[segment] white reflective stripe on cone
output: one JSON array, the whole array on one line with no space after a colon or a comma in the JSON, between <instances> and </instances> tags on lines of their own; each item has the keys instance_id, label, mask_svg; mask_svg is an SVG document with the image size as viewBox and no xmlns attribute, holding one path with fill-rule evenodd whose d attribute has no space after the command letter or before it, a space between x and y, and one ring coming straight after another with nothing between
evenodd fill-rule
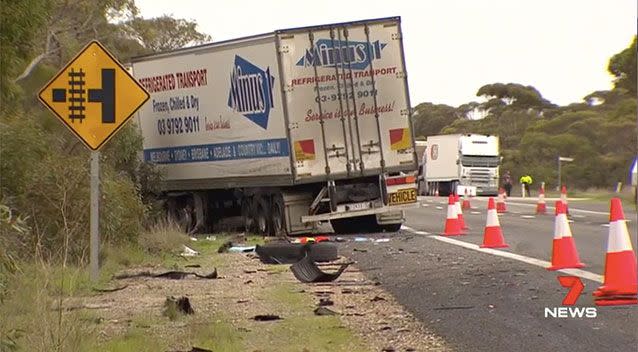
<instances>
[{"instance_id":1,"label":"white reflective stripe on cone","mask_svg":"<svg viewBox=\"0 0 638 352\"><path fill-rule=\"evenodd\" d=\"M616 220L618 221L611 222L609 228L609 240L607 249L607 253L616 252L629 251L633 251L633 250L625 220Z\"/></svg>"},{"instance_id":2,"label":"white reflective stripe on cone","mask_svg":"<svg viewBox=\"0 0 638 352\"><path fill-rule=\"evenodd\" d=\"M487 215L486 227L496 227L496 226L500 227L500 225L497 213L495 209L489 209Z\"/></svg>"},{"instance_id":3,"label":"white reflective stripe on cone","mask_svg":"<svg viewBox=\"0 0 638 352\"><path fill-rule=\"evenodd\" d=\"M447 219L457 219L456 205L448 205L447 215Z\"/></svg>"},{"instance_id":4,"label":"white reflective stripe on cone","mask_svg":"<svg viewBox=\"0 0 638 352\"><path fill-rule=\"evenodd\" d=\"M563 237L571 237L571 231L569 227L569 224L567 219L566 214L557 214L555 219L554 234L554 239L559 239Z\"/></svg>"}]
</instances>

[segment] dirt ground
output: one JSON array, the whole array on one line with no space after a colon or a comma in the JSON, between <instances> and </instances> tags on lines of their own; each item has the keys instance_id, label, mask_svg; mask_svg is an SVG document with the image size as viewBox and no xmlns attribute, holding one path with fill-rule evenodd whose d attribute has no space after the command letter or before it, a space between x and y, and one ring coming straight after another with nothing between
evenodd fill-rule
<instances>
[{"instance_id":1,"label":"dirt ground","mask_svg":"<svg viewBox=\"0 0 638 352\"><path fill-rule=\"evenodd\" d=\"M190 351L194 340L193 325L226 324L243 335L243 348L253 351L265 351L282 341L271 341L263 335L271 332L262 329L263 324L280 324L279 321L269 322L256 322L251 318L260 314L276 314L284 319L302 316L315 316L312 312L318 305L321 299L328 299L335 303L326 307L335 312L342 326L356 337L351 348L346 346L344 350L387 351L449 351L444 342L427 329L397 303L392 296L358 270L356 265L351 265L336 282L321 284L305 284L298 282L292 274L287 265L264 265L252 254L220 253L215 260L219 273L219 279L202 279L191 276L181 280L141 277L111 281L112 287L126 287L119 291L103 293L67 301L65 305L88 308L99 319L99 339L104 342L129 333L133 329L169 342L170 351ZM193 316L172 321L161 315L167 296L187 296L195 312ZM197 258L202 267L181 269L206 274L212 272L214 266L205 258ZM299 351L313 351L291 336L290 341L285 341L291 351L297 343ZM160 268L138 268L126 272L131 273L147 271L158 273L167 270ZM250 340L259 336L260 342L252 345ZM288 299L300 304L287 304ZM330 267L323 266L323 270L330 271ZM232 344L226 350L235 350ZM328 345L325 350L331 350Z\"/></svg>"}]
</instances>

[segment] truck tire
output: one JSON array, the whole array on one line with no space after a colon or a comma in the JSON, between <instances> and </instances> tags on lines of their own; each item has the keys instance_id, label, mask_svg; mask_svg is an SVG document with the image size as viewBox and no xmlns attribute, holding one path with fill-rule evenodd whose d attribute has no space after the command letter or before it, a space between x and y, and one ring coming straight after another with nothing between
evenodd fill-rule
<instances>
[{"instance_id":1,"label":"truck tire","mask_svg":"<svg viewBox=\"0 0 638 352\"><path fill-rule=\"evenodd\" d=\"M270 220L269 222L270 205L267 198L259 197L253 198L254 212L255 225L257 234L264 235L269 235Z\"/></svg>"},{"instance_id":2,"label":"truck tire","mask_svg":"<svg viewBox=\"0 0 638 352\"><path fill-rule=\"evenodd\" d=\"M256 251L259 256L261 261L268 264L289 264L296 263L304 257L307 249L309 255L313 261L320 262L324 262L336 260L338 256L337 246L332 243L322 242L303 245L284 242L274 242L256 246Z\"/></svg>"},{"instance_id":3,"label":"truck tire","mask_svg":"<svg viewBox=\"0 0 638 352\"><path fill-rule=\"evenodd\" d=\"M271 222L269 234L272 236L279 237L283 236L286 232L285 214L283 197L279 194L277 194L272 197L270 212L270 220Z\"/></svg>"},{"instance_id":4,"label":"truck tire","mask_svg":"<svg viewBox=\"0 0 638 352\"><path fill-rule=\"evenodd\" d=\"M241 207L241 213L244 231L246 233L252 233L255 229L255 222L253 216L253 211L251 206L252 200L247 197L243 197L241 201L242 202Z\"/></svg>"},{"instance_id":5,"label":"truck tire","mask_svg":"<svg viewBox=\"0 0 638 352\"><path fill-rule=\"evenodd\" d=\"M401 229L402 223L398 223L396 224L389 224L379 225L384 232L397 232Z\"/></svg>"}]
</instances>

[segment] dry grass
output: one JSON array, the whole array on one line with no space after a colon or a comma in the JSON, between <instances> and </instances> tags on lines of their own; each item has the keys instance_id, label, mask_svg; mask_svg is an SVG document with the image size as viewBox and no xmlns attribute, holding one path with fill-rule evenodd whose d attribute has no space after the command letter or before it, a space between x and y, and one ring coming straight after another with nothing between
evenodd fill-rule
<instances>
[{"instance_id":1,"label":"dry grass","mask_svg":"<svg viewBox=\"0 0 638 352\"><path fill-rule=\"evenodd\" d=\"M182 231L174 222L160 222L153 226L148 230L144 232L139 236L138 241L139 245L150 253L152 254L167 253L178 253L182 251L182 246L189 243L189 236Z\"/></svg>"}]
</instances>

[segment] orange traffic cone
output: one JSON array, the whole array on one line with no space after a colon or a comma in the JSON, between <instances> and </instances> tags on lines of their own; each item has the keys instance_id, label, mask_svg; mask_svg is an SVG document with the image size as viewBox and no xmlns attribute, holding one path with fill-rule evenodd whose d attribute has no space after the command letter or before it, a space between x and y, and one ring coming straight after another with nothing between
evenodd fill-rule
<instances>
[{"instance_id":1,"label":"orange traffic cone","mask_svg":"<svg viewBox=\"0 0 638 352\"><path fill-rule=\"evenodd\" d=\"M596 305L615 305L638 304L638 280L636 268L637 263L635 254L633 250L627 227L620 198L612 198L610 208L610 223L603 285L593 292Z\"/></svg>"},{"instance_id":2,"label":"orange traffic cone","mask_svg":"<svg viewBox=\"0 0 638 352\"><path fill-rule=\"evenodd\" d=\"M572 235L565 211L565 205L560 201L556 201L555 206L557 210L552 251L552 259L551 266L546 269L551 270L556 270L568 268L580 268L585 266L580 260Z\"/></svg>"},{"instance_id":3,"label":"orange traffic cone","mask_svg":"<svg viewBox=\"0 0 638 352\"><path fill-rule=\"evenodd\" d=\"M479 246L482 248L504 248L509 247L505 242L500 225L495 204L494 199L490 196L488 203L487 218L486 225L484 231L483 244Z\"/></svg>"},{"instance_id":4,"label":"orange traffic cone","mask_svg":"<svg viewBox=\"0 0 638 352\"><path fill-rule=\"evenodd\" d=\"M545 198L544 189L542 186L539 191L539 194L536 209L536 214L546 214L546 205Z\"/></svg>"},{"instance_id":5,"label":"orange traffic cone","mask_svg":"<svg viewBox=\"0 0 638 352\"><path fill-rule=\"evenodd\" d=\"M507 209L505 201L505 193L503 188L499 188L499 192L496 204L496 207L497 213L503 213L507 212Z\"/></svg>"},{"instance_id":6,"label":"orange traffic cone","mask_svg":"<svg viewBox=\"0 0 638 352\"><path fill-rule=\"evenodd\" d=\"M565 205L565 214L569 215L568 203L568 199L566 187L564 184L561 189L561 194L560 198L561 202Z\"/></svg>"},{"instance_id":7,"label":"orange traffic cone","mask_svg":"<svg viewBox=\"0 0 638 352\"><path fill-rule=\"evenodd\" d=\"M455 202L453 195L450 195L448 201L447 217L446 219L444 231L442 235L445 236L454 236L461 235L461 226L458 220L457 214L457 210Z\"/></svg>"},{"instance_id":8,"label":"orange traffic cone","mask_svg":"<svg viewBox=\"0 0 638 352\"><path fill-rule=\"evenodd\" d=\"M460 226L462 230L467 230L468 228L465 223L462 211L462 207L460 203L460 197L457 195L455 195L455 204L457 212L457 216Z\"/></svg>"},{"instance_id":9,"label":"orange traffic cone","mask_svg":"<svg viewBox=\"0 0 638 352\"><path fill-rule=\"evenodd\" d=\"M462 204L462 209L467 210L467 209L471 209L471 206L470 201L468 197L468 191L466 188L465 191L464 196Z\"/></svg>"}]
</instances>

